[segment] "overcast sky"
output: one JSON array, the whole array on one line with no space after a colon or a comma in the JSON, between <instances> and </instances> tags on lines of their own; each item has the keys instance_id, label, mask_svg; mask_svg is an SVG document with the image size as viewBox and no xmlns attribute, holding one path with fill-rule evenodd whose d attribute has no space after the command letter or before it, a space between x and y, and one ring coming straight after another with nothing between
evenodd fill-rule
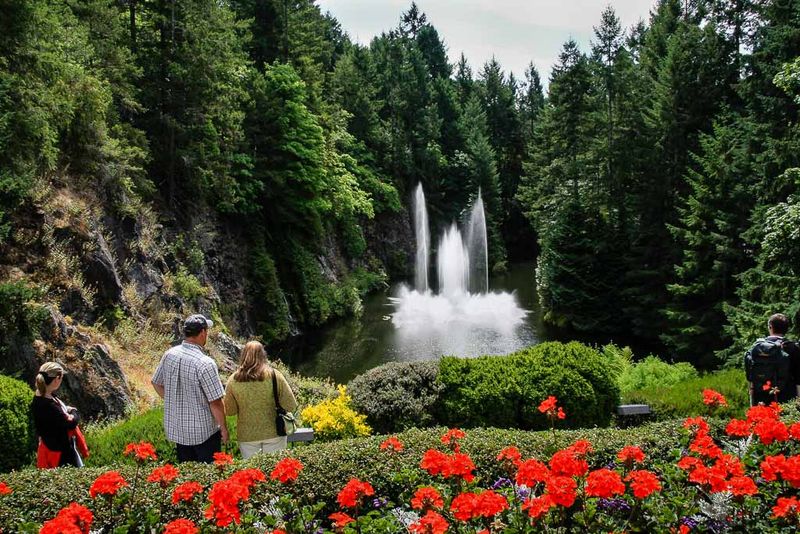
<instances>
[{"instance_id":1,"label":"overcast sky","mask_svg":"<svg viewBox=\"0 0 800 534\"><path fill-rule=\"evenodd\" d=\"M512 71L522 80L526 66L533 61L546 81L564 42L572 36L587 53L594 26L599 24L601 11L610 3L626 29L641 19L647 20L650 10L655 4L655 0L417 0L417 4L436 28L447 46L451 62L455 63L463 51L475 73L493 54L507 72ZM373 37L398 25L400 16L411 4L411 0L318 0L321 9L332 13L352 39L367 45Z\"/></svg>"}]
</instances>

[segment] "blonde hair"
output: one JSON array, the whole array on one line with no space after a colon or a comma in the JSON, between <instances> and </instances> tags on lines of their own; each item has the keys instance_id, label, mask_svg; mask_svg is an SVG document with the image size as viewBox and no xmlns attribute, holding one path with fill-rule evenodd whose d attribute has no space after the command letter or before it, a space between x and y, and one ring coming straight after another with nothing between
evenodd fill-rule
<instances>
[{"instance_id":1,"label":"blonde hair","mask_svg":"<svg viewBox=\"0 0 800 534\"><path fill-rule=\"evenodd\" d=\"M233 375L233 379L238 382L244 382L261 381L265 379L266 372L269 367L267 360L267 354L263 345L257 341L250 341L244 347L241 354L241 358L239 366Z\"/></svg>"},{"instance_id":2,"label":"blonde hair","mask_svg":"<svg viewBox=\"0 0 800 534\"><path fill-rule=\"evenodd\" d=\"M35 379L35 385L38 392L43 396L46 392L48 382L52 382L52 379L54 379L65 374L64 368L59 364L55 362L46 362L40 367Z\"/></svg>"}]
</instances>

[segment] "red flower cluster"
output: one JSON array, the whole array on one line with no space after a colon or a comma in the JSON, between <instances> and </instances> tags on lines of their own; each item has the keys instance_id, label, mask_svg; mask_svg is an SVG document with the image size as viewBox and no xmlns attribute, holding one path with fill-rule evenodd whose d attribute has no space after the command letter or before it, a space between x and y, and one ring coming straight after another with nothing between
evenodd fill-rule
<instances>
[{"instance_id":1,"label":"red flower cluster","mask_svg":"<svg viewBox=\"0 0 800 534\"><path fill-rule=\"evenodd\" d=\"M752 433L756 434L761 442L767 446L775 442L786 442L790 436L798 440L795 436L800 436L800 425L796 428L793 434L780 419L780 406L774 403L769 406L758 405L750 408L747 413L747 420L732 419L725 428L728 435L739 437L746 437Z\"/></svg>"},{"instance_id":2,"label":"red flower cluster","mask_svg":"<svg viewBox=\"0 0 800 534\"><path fill-rule=\"evenodd\" d=\"M227 453L221 452L215 452L213 455L214 466L215 465L220 468L223 468L229 465L233 465L233 457Z\"/></svg>"},{"instance_id":3,"label":"red flower cluster","mask_svg":"<svg viewBox=\"0 0 800 534\"><path fill-rule=\"evenodd\" d=\"M557 407L557 398L554 396L550 396L539 404L538 410L552 420L557 419L565 419L566 416L565 413L561 407Z\"/></svg>"},{"instance_id":4,"label":"red flower cluster","mask_svg":"<svg viewBox=\"0 0 800 534\"><path fill-rule=\"evenodd\" d=\"M303 464L295 458L288 457L280 460L276 465L270 475L271 480L277 480L283 484L296 481L300 472L303 468Z\"/></svg>"},{"instance_id":5,"label":"red flower cluster","mask_svg":"<svg viewBox=\"0 0 800 534\"><path fill-rule=\"evenodd\" d=\"M455 518L464 522L481 517L490 518L505 510L509 507L507 499L503 496L491 490L487 490L479 494L469 492L459 494L452 500L450 508Z\"/></svg>"},{"instance_id":6,"label":"red flower cluster","mask_svg":"<svg viewBox=\"0 0 800 534\"><path fill-rule=\"evenodd\" d=\"M256 482L266 481L264 473L258 469L247 469L236 472L227 479L215 483L209 493L210 504L205 513L205 517L216 521L217 526L226 527L233 522L238 523L242 520L239 507L241 502L247 500L250 496L250 491Z\"/></svg>"},{"instance_id":7,"label":"red flower cluster","mask_svg":"<svg viewBox=\"0 0 800 534\"><path fill-rule=\"evenodd\" d=\"M429 486L420 488L415 492L411 500L411 504L412 508L417 510L436 509L440 510L444 504L443 500L439 492L434 488Z\"/></svg>"},{"instance_id":8,"label":"red flower cluster","mask_svg":"<svg viewBox=\"0 0 800 534\"><path fill-rule=\"evenodd\" d=\"M143 441L139 443L130 443L126 445L123 454L126 456L134 456L135 460L140 463L144 463L148 461L156 461L157 457L155 449L151 443Z\"/></svg>"},{"instance_id":9,"label":"red flower cluster","mask_svg":"<svg viewBox=\"0 0 800 534\"><path fill-rule=\"evenodd\" d=\"M401 452L404 448L403 444L396 436L392 436L384 440L380 445L380 450L388 450L392 452Z\"/></svg>"},{"instance_id":10,"label":"red flower cluster","mask_svg":"<svg viewBox=\"0 0 800 534\"><path fill-rule=\"evenodd\" d=\"M548 495L544 495L540 497L530 498L525 501L522 506L523 511L527 511L529 516L533 519L537 519L545 515L554 505L552 501Z\"/></svg>"},{"instance_id":11,"label":"red flower cluster","mask_svg":"<svg viewBox=\"0 0 800 534\"><path fill-rule=\"evenodd\" d=\"M128 484L118 471L109 471L98 476L91 486L89 492L91 497L95 499L97 495L103 495L112 498L123 487L128 486Z\"/></svg>"},{"instance_id":12,"label":"red flower cluster","mask_svg":"<svg viewBox=\"0 0 800 534\"><path fill-rule=\"evenodd\" d=\"M777 518L796 518L800 513L800 501L795 497L781 497L777 499L776 505L773 508L773 516Z\"/></svg>"},{"instance_id":13,"label":"red flower cluster","mask_svg":"<svg viewBox=\"0 0 800 534\"><path fill-rule=\"evenodd\" d=\"M761 463L761 470L762 478L768 481L776 481L779 477L790 484L793 488L800 488L800 455L791 456L787 458L783 455L767 456Z\"/></svg>"},{"instance_id":14,"label":"red flower cluster","mask_svg":"<svg viewBox=\"0 0 800 534\"><path fill-rule=\"evenodd\" d=\"M203 491L203 487L198 482L190 481L179 485L173 490L172 497L172 503L176 505L181 502L189 502L193 499L195 495Z\"/></svg>"},{"instance_id":15,"label":"red flower cluster","mask_svg":"<svg viewBox=\"0 0 800 534\"><path fill-rule=\"evenodd\" d=\"M92 512L87 508L74 502L59 511L55 518L44 523L40 530L40 534L88 534L94 518Z\"/></svg>"},{"instance_id":16,"label":"red flower cluster","mask_svg":"<svg viewBox=\"0 0 800 534\"><path fill-rule=\"evenodd\" d=\"M630 482L630 486L633 491L634 496L639 499L643 499L655 492L660 491L662 487L658 478L654 473L646 470L633 470L629 474L624 480Z\"/></svg>"},{"instance_id":17,"label":"red flower cluster","mask_svg":"<svg viewBox=\"0 0 800 534\"><path fill-rule=\"evenodd\" d=\"M599 469L589 473L586 482L586 495L590 497L611 498L615 495L623 495L626 489L621 477L617 472L607 469Z\"/></svg>"},{"instance_id":18,"label":"red flower cluster","mask_svg":"<svg viewBox=\"0 0 800 534\"><path fill-rule=\"evenodd\" d=\"M434 449L430 449L424 453L420 466L421 468L427 471L430 475L435 476L440 475L446 478L454 477L461 478L467 482L472 482L474 478L475 465L467 454L456 452L451 455L446 454Z\"/></svg>"},{"instance_id":19,"label":"red flower cluster","mask_svg":"<svg viewBox=\"0 0 800 534\"><path fill-rule=\"evenodd\" d=\"M185 519L177 519L172 521L166 525L163 534L199 534L199 528L191 520Z\"/></svg>"},{"instance_id":20,"label":"red flower cluster","mask_svg":"<svg viewBox=\"0 0 800 534\"><path fill-rule=\"evenodd\" d=\"M534 459L529 459L520 463L517 473L516 480L517 484L532 487L538 483L545 482L550 475L550 471L546 465Z\"/></svg>"},{"instance_id":21,"label":"red flower cluster","mask_svg":"<svg viewBox=\"0 0 800 534\"><path fill-rule=\"evenodd\" d=\"M344 512L336 512L329 515L329 519L332 519L334 522L334 527L338 529L342 528L348 524L353 522L356 520Z\"/></svg>"},{"instance_id":22,"label":"red flower cluster","mask_svg":"<svg viewBox=\"0 0 800 534\"><path fill-rule=\"evenodd\" d=\"M443 534L448 531L449 524L440 514L430 509L426 514L417 521L409 526L409 530L413 533L418 534Z\"/></svg>"},{"instance_id":23,"label":"red flower cluster","mask_svg":"<svg viewBox=\"0 0 800 534\"><path fill-rule=\"evenodd\" d=\"M148 482L160 484L162 488L166 488L170 484L179 476L179 470L170 464L164 464L166 465L153 469L147 479Z\"/></svg>"},{"instance_id":24,"label":"red flower cluster","mask_svg":"<svg viewBox=\"0 0 800 534\"><path fill-rule=\"evenodd\" d=\"M519 468L521 461L521 454L518 448L514 446L505 447L498 455L496 460L509 463L509 467L513 466Z\"/></svg>"},{"instance_id":25,"label":"red flower cluster","mask_svg":"<svg viewBox=\"0 0 800 534\"><path fill-rule=\"evenodd\" d=\"M645 456L642 450L637 446L625 446L617 455L617 459L629 468L635 463L640 463L644 462Z\"/></svg>"},{"instance_id":26,"label":"red flower cluster","mask_svg":"<svg viewBox=\"0 0 800 534\"><path fill-rule=\"evenodd\" d=\"M727 406L727 402L724 396L720 393L712 389L704 389L702 393L703 397L703 403L712 408L714 408Z\"/></svg>"},{"instance_id":27,"label":"red flower cluster","mask_svg":"<svg viewBox=\"0 0 800 534\"><path fill-rule=\"evenodd\" d=\"M347 483L337 496L337 501L341 507L348 508L357 508L362 498L374 495L374 490L370 483L353 478Z\"/></svg>"},{"instance_id":28,"label":"red flower cluster","mask_svg":"<svg viewBox=\"0 0 800 534\"><path fill-rule=\"evenodd\" d=\"M456 452L459 452L460 448L458 440L462 439L466 436L465 432L457 428L448 430L445 434L442 435L440 439L443 444L448 446Z\"/></svg>"},{"instance_id":29,"label":"red flower cluster","mask_svg":"<svg viewBox=\"0 0 800 534\"><path fill-rule=\"evenodd\" d=\"M712 493L730 491L737 495L747 495L756 493L756 488L752 480L745 476L744 466L739 458L725 454L720 451L718 455L705 455L710 460L714 460L714 464L706 465L701 458L687 456L678 461L677 466L688 472L688 481L707 487Z\"/></svg>"},{"instance_id":30,"label":"red flower cluster","mask_svg":"<svg viewBox=\"0 0 800 534\"><path fill-rule=\"evenodd\" d=\"M12 493L12 491L10 487L5 483L4 482L0 482L0 495L8 495Z\"/></svg>"}]
</instances>

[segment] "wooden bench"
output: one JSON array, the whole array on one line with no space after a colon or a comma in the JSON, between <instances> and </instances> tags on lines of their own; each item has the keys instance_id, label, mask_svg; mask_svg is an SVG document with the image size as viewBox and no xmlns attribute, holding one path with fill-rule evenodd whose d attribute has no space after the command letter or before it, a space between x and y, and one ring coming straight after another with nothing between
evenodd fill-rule
<instances>
[{"instance_id":1,"label":"wooden bench","mask_svg":"<svg viewBox=\"0 0 800 534\"><path fill-rule=\"evenodd\" d=\"M314 432L312 428L306 427L301 427L303 428L298 428L295 432L288 436L288 443L306 442L310 442L314 440Z\"/></svg>"},{"instance_id":2,"label":"wooden bench","mask_svg":"<svg viewBox=\"0 0 800 534\"><path fill-rule=\"evenodd\" d=\"M617 415L622 416L648 415L652 413L649 405L645 404L628 404L626 405L621 405L617 406Z\"/></svg>"}]
</instances>

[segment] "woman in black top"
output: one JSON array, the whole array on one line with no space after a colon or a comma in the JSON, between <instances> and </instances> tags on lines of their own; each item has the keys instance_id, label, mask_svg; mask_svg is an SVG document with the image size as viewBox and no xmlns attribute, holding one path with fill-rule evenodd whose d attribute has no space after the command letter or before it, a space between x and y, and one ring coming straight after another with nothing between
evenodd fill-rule
<instances>
[{"instance_id":1,"label":"woman in black top","mask_svg":"<svg viewBox=\"0 0 800 534\"><path fill-rule=\"evenodd\" d=\"M62 366L54 362L47 362L41 366L36 376L36 392L31 406L35 428L40 438L39 457L37 464L42 467L57 465L62 466L81 466L81 461L75 449L73 437L68 434L79 424L79 416L75 408L68 407L52 394L60 387L65 372ZM57 464L53 461L54 453L60 453ZM41 444L45 447L44 451Z\"/></svg>"}]
</instances>

